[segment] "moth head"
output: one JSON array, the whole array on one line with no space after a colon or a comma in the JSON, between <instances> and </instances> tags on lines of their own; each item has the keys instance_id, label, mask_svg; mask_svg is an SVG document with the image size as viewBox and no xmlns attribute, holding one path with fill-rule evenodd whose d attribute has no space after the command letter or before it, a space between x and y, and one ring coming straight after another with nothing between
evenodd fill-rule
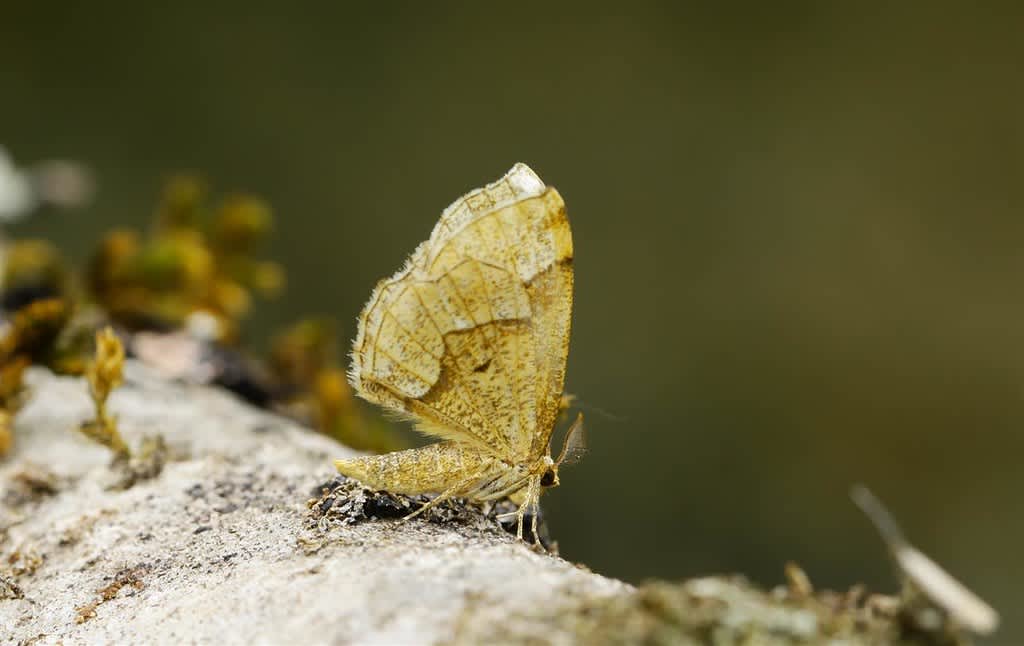
<instances>
[{"instance_id":1,"label":"moth head","mask_svg":"<svg viewBox=\"0 0 1024 646\"><path fill-rule=\"evenodd\" d=\"M561 452L557 460L548 466L542 475L540 485L546 487L553 487L559 484L558 470L563 464L568 465L577 463L586 452L586 441L582 413L580 413L566 434Z\"/></svg>"},{"instance_id":2,"label":"moth head","mask_svg":"<svg viewBox=\"0 0 1024 646\"><path fill-rule=\"evenodd\" d=\"M554 487L559 485L559 482L556 465L550 465L544 472L541 477L540 483L542 487Z\"/></svg>"}]
</instances>

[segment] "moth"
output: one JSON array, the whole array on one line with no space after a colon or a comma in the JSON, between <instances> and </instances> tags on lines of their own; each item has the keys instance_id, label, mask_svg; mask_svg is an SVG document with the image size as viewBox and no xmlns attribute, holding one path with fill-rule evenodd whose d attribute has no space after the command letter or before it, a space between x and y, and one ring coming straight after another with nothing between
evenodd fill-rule
<instances>
[{"instance_id":1,"label":"moth","mask_svg":"<svg viewBox=\"0 0 1024 646\"><path fill-rule=\"evenodd\" d=\"M559 467L579 459L585 449L582 415L570 426L558 459L551 459L551 436L561 414L573 295L573 244L563 199L521 162L495 182L464 195L444 210L430 237L415 250L400 271L377 285L359 318L351 356L350 381L357 395L411 420L418 431L441 440L421 448L335 461L338 471L370 487L405 494L438 494L407 519L449 498L460 497L476 501L493 501L508 497L519 506L515 513L518 539L523 539L524 515L532 511L531 529L535 538L541 490L559 485Z\"/></svg>"}]
</instances>

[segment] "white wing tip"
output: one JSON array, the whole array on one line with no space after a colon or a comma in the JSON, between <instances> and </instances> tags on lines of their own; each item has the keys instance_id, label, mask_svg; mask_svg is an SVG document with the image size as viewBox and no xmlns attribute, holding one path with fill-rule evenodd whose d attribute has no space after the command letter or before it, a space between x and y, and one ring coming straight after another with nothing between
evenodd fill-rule
<instances>
[{"instance_id":1,"label":"white wing tip","mask_svg":"<svg viewBox=\"0 0 1024 646\"><path fill-rule=\"evenodd\" d=\"M507 180L517 194L524 195L539 195L546 189L546 185L532 169L524 163L518 162L508 171L502 179Z\"/></svg>"}]
</instances>

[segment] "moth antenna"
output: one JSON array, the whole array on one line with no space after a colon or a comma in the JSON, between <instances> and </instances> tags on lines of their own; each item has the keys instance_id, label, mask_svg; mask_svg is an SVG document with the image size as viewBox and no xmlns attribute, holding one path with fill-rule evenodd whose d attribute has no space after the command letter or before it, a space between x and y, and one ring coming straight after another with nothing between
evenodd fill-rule
<instances>
[{"instance_id":1,"label":"moth antenna","mask_svg":"<svg viewBox=\"0 0 1024 646\"><path fill-rule=\"evenodd\" d=\"M570 399L569 404L572 406L597 415L610 421L617 422L623 422L627 421L627 417L616 414L591 404L575 395L568 395Z\"/></svg>"}]
</instances>

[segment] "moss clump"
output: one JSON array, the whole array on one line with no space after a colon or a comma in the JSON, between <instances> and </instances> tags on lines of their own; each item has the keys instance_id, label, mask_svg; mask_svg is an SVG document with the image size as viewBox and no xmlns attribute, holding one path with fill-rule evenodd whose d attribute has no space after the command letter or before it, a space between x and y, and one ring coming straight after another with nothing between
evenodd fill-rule
<instances>
[{"instance_id":1,"label":"moss clump","mask_svg":"<svg viewBox=\"0 0 1024 646\"><path fill-rule=\"evenodd\" d=\"M611 596L580 598L567 589L562 603L536 609L535 613L512 616L499 626L471 619L476 609L470 605L451 644L489 643L497 640L507 644L582 643L598 646L642 645L649 646L813 646L829 644L848 646L965 646L971 642L964 632L947 629L925 632L907 622L909 609L902 597L873 594L868 596L860 585L843 592L813 589L805 573L793 564L786 569L788 585L765 591L737 576L706 577L680 582L652 581Z\"/></svg>"},{"instance_id":2,"label":"moss clump","mask_svg":"<svg viewBox=\"0 0 1024 646\"><path fill-rule=\"evenodd\" d=\"M260 249L275 228L271 207L255 196L234 193L214 202L202 180L183 174L168 181L147 232L119 227L103 235L83 272L72 272L55 246L44 240L0 241L0 368L6 381L0 394L0 456L13 446L13 420L23 391L20 379L26 365L43 365L62 374L85 374L87 367L98 416L81 430L129 461L132 457L99 396L95 361L91 360L95 331L113 325L124 344L120 353L138 357L170 377L220 385L256 405L274 409L358 449L385 452L405 446L387 424L361 416L340 366L334 325L323 319L304 319L277 336L268 360L262 360L240 344L242 322L249 316L255 296L271 298L284 289L285 273L277 263L260 258Z\"/></svg>"},{"instance_id":3,"label":"moss clump","mask_svg":"<svg viewBox=\"0 0 1024 646\"><path fill-rule=\"evenodd\" d=\"M19 356L0 364L0 456L6 454L11 448L13 444L13 424L15 414L22 403L23 393L22 375L29 362L27 357Z\"/></svg>"},{"instance_id":4,"label":"moss clump","mask_svg":"<svg viewBox=\"0 0 1024 646\"><path fill-rule=\"evenodd\" d=\"M860 585L845 592L815 591L803 571L791 564L787 569L788 585L766 592L738 577L710 577L682 582L652 581L627 594L584 604L576 615L578 631L588 643L607 645L630 644L712 644L726 646L749 644L769 646L798 646L839 643L849 646L874 646L880 644L930 646L963 646L970 643L966 633L947 630L924 632L907 624L907 609L902 598L885 595L866 595Z\"/></svg>"},{"instance_id":5,"label":"moss clump","mask_svg":"<svg viewBox=\"0 0 1024 646\"><path fill-rule=\"evenodd\" d=\"M113 468L117 478L110 488L117 489L126 489L138 481L155 477L162 471L167 459L167 446L160 435L144 437L136 451L131 450L118 429L117 417L109 412L107 404L110 394L122 384L125 353L121 340L109 326L96 333L95 357L86 370L86 376L95 410L95 418L82 424L79 429L84 435L110 449L114 453Z\"/></svg>"},{"instance_id":6,"label":"moss clump","mask_svg":"<svg viewBox=\"0 0 1024 646\"><path fill-rule=\"evenodd\" d=\"M250 313L252 293L273 297L283 288L284 271L276 263L256 258L260 245L272 230L272 213L268 205L256 197L244 195L228 196L216 206L210 206L205 186L195 177L177 177L168 182L149 235L122 229L112 231L104 237L90 263L86 282L91 296L117 324L130 330L183 328L189 325L191 316L201 315L213 323L205 329L210 339L226 342L237 342L240 321Z\"/></svg>"}]
</instances>

